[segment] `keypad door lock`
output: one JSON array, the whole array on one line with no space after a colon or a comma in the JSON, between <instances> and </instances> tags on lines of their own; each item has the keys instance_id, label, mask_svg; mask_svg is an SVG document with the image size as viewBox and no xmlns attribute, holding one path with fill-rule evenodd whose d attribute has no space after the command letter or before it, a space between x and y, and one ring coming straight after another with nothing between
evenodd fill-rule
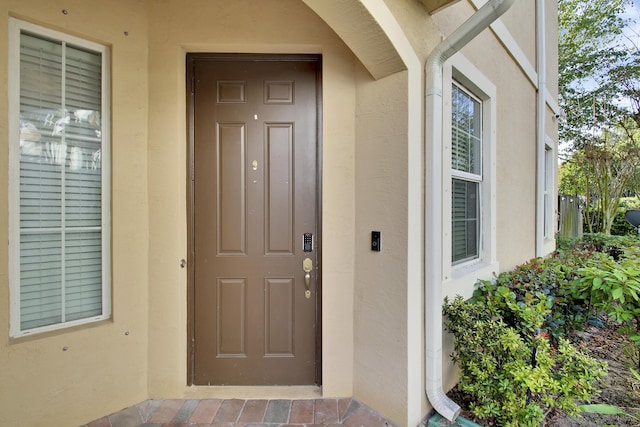
<instances>
[{"instance_id":1,"label":"keypad door lock","mask_svg":"<svg viewBox=\"0 0 640 427\"><path fill-rule=\"evenodd\" d=\"M313 234L311 233L304 233L303 236L303 252L312 252L313 250Z\"/></svg>"}]
</instances>

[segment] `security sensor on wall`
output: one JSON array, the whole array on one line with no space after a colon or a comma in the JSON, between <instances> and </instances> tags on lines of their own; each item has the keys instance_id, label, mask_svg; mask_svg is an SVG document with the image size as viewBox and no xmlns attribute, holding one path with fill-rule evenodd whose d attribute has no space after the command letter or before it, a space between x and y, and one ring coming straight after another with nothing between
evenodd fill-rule
<instances>
[{"instance_id":1,"label":"security sensor on wall","mask_svg":"<svg viewBox=\"0 0 640 427\"><path fill-rule=\"evenodd\" d=\"M559 109L558 112L553 115L554 119L557 120L566 120L566 114L563 109Z\"/></svg>"}]
</instances>

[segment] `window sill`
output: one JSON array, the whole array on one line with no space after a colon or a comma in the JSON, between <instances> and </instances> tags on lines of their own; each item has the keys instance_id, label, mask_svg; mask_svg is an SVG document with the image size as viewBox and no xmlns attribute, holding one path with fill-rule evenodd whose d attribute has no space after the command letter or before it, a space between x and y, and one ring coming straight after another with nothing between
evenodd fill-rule
<instances>
[{"instance_id":1,"label":"window sill","mask_svg":"<svg viewBox=\"0 0 640 427\"><path fill-rule=\"evenodd\" d=\"M25 332L19 332L10 336L10 343L18 343L35 339L40 339L52 336L75 332L79 330L95 327L110 323L113 323L112 315L108 314L75 321L58 324L32 329Z\"/></svg>"},{"instance_id":2,"label":"window sill","mask_svg":"<svg viewBox=\"0 0 640 427\"><path fill-rule=\"evenodd\" d=\"M548 256L553 253L556 249L557 247L555 238L547 237L545 237L543 243L543 256Z\"/></svg>"}]
</instances>

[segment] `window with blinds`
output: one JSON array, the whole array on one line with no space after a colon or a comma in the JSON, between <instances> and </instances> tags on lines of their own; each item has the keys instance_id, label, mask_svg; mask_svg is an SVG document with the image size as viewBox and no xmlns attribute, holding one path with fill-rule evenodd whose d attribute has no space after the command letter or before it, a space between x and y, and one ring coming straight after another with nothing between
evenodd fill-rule
<instances>
[{"instance_id":1,"label":"window with blinds","mask_svg":"<svg viewBox=\"0 0 640 427\"><path fill-rule=\"evenodd\" d=\"M456 264L480 257L480 187L482 180L482 110L480 101L454 82L452 86L452 158L451 162L452 184L452 262Z\"/></svg>"},{"instance_id":2,"label":"window with blinds","mask_svg":"<svg viewBox=\"0 0 640 427\"><path fill-rule=\"evenodd\" d=\"M103 319L110 315L109 215L108 110L106 87L107 51L105 47L12 19L12 67L10 86L17 89L10 96L13 131L10 143L11 251L11 333L15 336Z\"/></svg>"}]
</instances>

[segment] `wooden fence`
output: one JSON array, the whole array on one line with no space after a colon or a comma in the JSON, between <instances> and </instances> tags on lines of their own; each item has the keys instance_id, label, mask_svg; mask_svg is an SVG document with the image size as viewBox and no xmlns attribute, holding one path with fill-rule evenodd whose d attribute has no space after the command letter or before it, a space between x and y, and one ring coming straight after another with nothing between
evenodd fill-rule
<instances>
[{"instance_id":1,"label":"wooden fence","mask_svg":"<svg viewBox=\"0 0 640 427\"><path fill-rule=\"evenodd\" d=\"M583 236L583 228L582 209L581 209L579 197L566 195L558 195L558 202L559 215L558 220L558 232L561 237L570 238L578 238Z\"/></svg>"}]
</instances>

